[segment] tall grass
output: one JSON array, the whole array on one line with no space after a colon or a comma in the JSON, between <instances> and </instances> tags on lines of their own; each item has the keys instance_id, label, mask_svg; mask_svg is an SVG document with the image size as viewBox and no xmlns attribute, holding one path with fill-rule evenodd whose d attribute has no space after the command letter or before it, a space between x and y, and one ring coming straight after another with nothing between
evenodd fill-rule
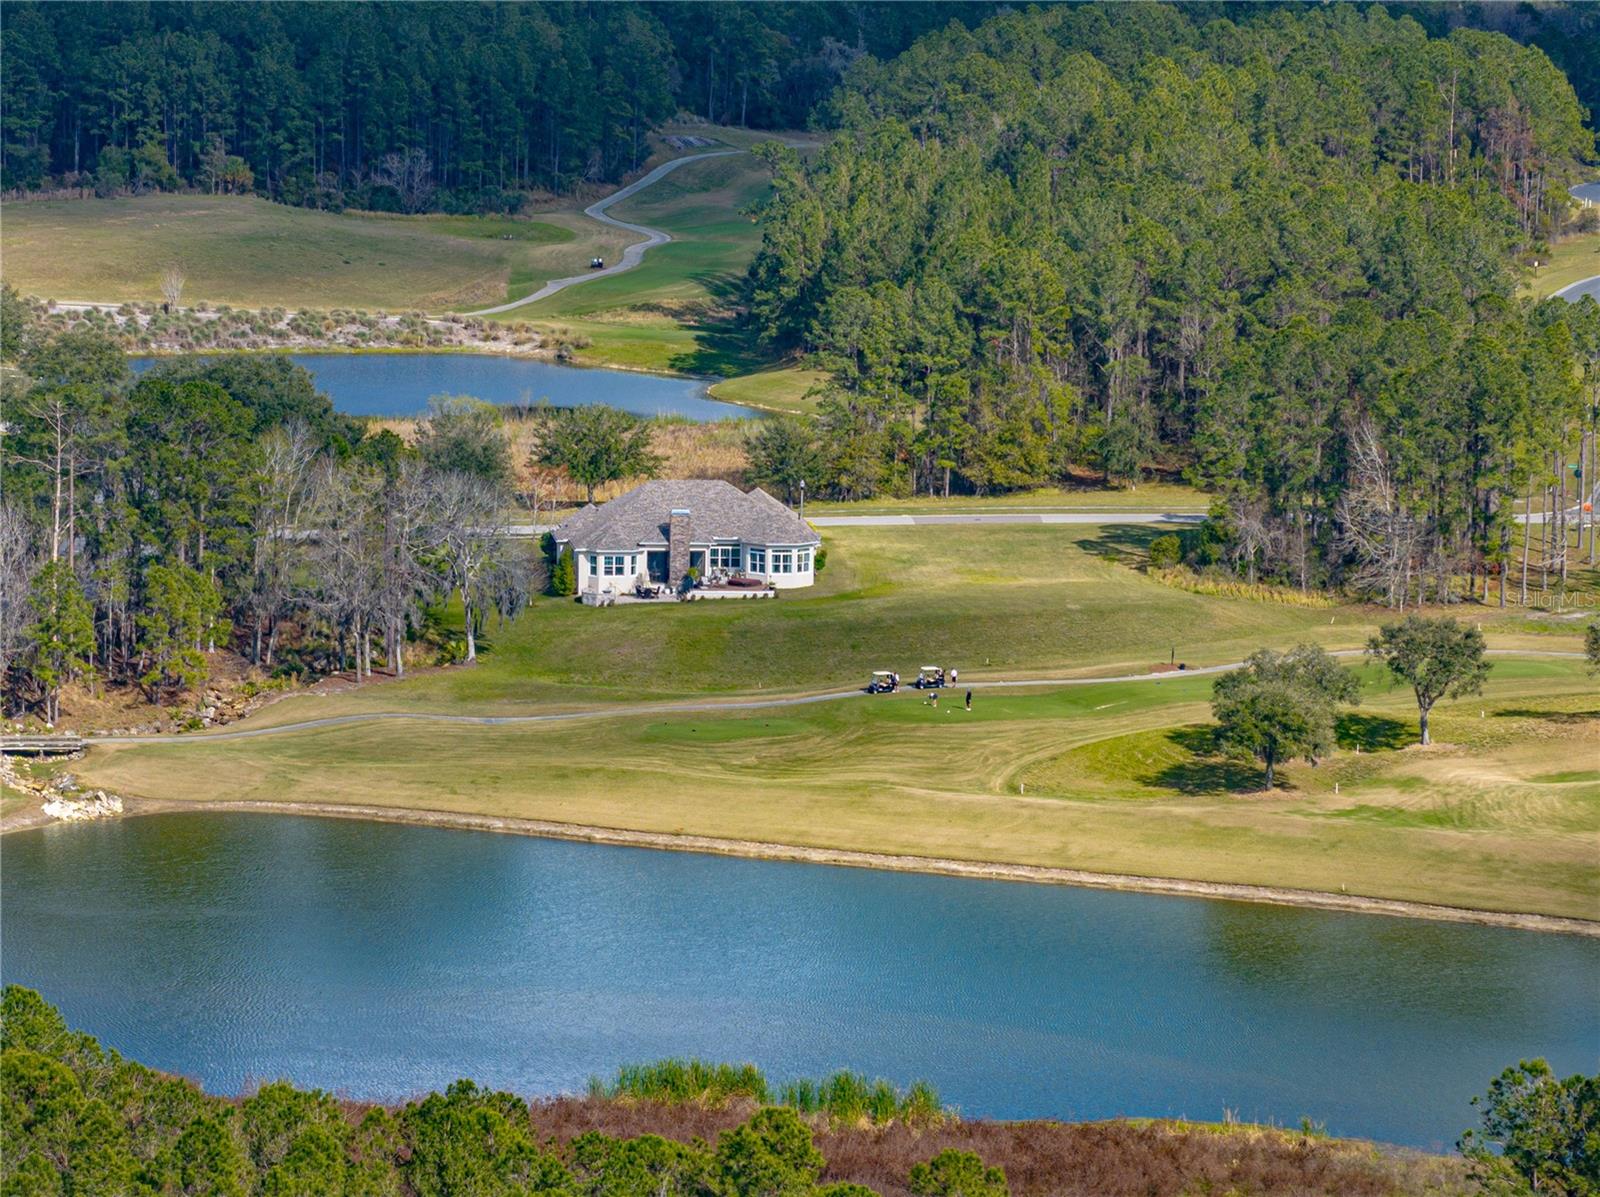
<instances>
[{"instance_id":1,"label":"tall grass","mask_svg":"<svg viewBox=\"0 0 1600 1197\"><path fill-rule=\"evenodd\" d=\"M1336 606L1338 601L1324 593L1262 583L1253 583L1207 573L1198 573L1186 567L1176 566L1167 568L1149 568L1146 576L1164 585L1194 594L1275 603L1294 607L1321 608Z\"/></svg>"},{"instance_id":2,"label":"tall grass","mask_svg":"<svg viewBox=\"0 0 1600 1197\"><path fill-rule=\"evenodd\" d=\"M770 1088L763 1074L753 1065L732 1065L692 1059L669 1058L652 1063L622 1066L611 1086L604 1088L604 1095L677 1104L690 1102L718 1106L736 1098L744 1098L766 1105L770 1098Z\"/></svg>"},{"instance_id":3,"label":"tall grass","mask_svg":"<svg viewBox=\"0 0 1600 1197\"><path fill-rule=\"evenodd\" d=\"M749 462L747 450L750 421L736 420L695 423L674 416L649 419L652 451L663 460L656 477L671 479L721 479L742 487ZM539 447L540 426L534 410L509 406L503 409L501 428L508 444L516 489L528 494L537 489L547 498L553 494L562 505L582 504L586 493L583 487L545 471L536 470L534 459ZM365 421L372 431L388 429L410 444L416 441L421 417L370 417ZM603 503L632 489L645 479L632 477L596 488L596 500Z\"/></svg>"},{"instance_id":4,"label":"tall grass","mask_svg":"<svg viewBox=\"0 0 1600 1197\"><path fill-rule=\"evenodd\" d=\"M739 1099L791 1107L801 1114L844 1126L935 1125L949 1117L934 1088L921 1080L902 1091L884 1079L873 1080L845 1070L819 1080L804 1078L788 1081L775 1090L754 1065L737 1065L673 1058L647 1064L623 1066L609 1085L595 1077L588 1087L591 1096L680 1104L692 1103L718 1107Z\"/></svg>"},{"instance_id":5,"label":"tall grass","mask_svg":"<svg viewBox=\"0 0 1600 1197\"><path fill-rule=\"evenodd\" d=\"M842 1070L819 1082L807 1079L792 1080L780 1087L778 1102L807 1115L825 1115L831 1122L847 1125L887 1125L896 1121L912 1125L928 1125L940 1122L946 1115L935 1090L927 1082L919 1081L902 1091L883 1079L870 1080L859 1074Z\"/></svg>"}]
</instances>

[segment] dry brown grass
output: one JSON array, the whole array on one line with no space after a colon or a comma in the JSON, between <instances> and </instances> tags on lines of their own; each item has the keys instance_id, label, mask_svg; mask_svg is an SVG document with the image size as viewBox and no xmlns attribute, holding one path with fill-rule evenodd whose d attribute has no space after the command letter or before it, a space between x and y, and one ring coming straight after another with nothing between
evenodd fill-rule
<instances>
[{"instance_id":1,"label":"dry brown grass","mask_svg":"<svg viewBox=\"0 0 1600 1197\"><path fill-rule=\"evenodd\" d=\"M827 1161L822 1180L862 1183L887 1197L906 1197L909 1168L949 1148L975 1152L989 1165L1003 1168L1014 1197L1178 1197L1198 1193L1247 1193L1257 1197L1444 1195L1469 1192L1462 1160L1253 1126L1118 1121L1091 1123L971 1120L918 1129L896 1124L881 1128L827 1127L818 1121L815 1142ZM530 1114L538 1138L561 1146L588 1130L622 1138L652 1133L684 1142L714 1142L721 1133L745 1121L756 1107L749 1103L731 1103L718 1109L696 1104L672 1105L587 1097L564 1097L533 1102Z\"/></svg>"},{"instance_id":2,"label":"dry brown grass","mask_svg":"<svg viewBox=\"0 0 1600 1197\"><path fill-rule=\"evenodd\" d=\"M822 1183L851 1182L869 1187L885 1197L910 1197L906 1179L912 1166L948 1149L974 1152L988 1165L1003 1168L1013 1197L1185 1197L1208 1194L1260 1197L1462 1197L1475 1192L1464 1159L1268 1127L1150 1120L1089 1122L953 1120L931 1127L832 1127L813 1117L814 1141L826 1160ZM746 1100L715 1107L696 1103L668 1104L589 1096L563 1096L533 1100L529 1120L536 1139L561 1153L578 1136L592 1131L621 1139L653 1134L680 1142L713 1145L722 1134L747 1121L758 1107ZM346 1119L355 1125L371 1106L342 1101Z\"/></svg>"},{"instance_id":3,"label":"dry brown grass","mask_svg":"<svg viewBox=\"0 0 1600 1197\"><path fill-rule=\"evenodd\" d=\"M741 422L694 423L662 420L651 422L652 450L664 460L657 477L673 479L718 479L742 486L748 465L747 430ZM524 410L507 408L502 424L514 468L514 486L522 497L537 493L543 506L554 500L559 507L580 504L585 500L584 488L563 476L534 464L539 445L539 421ZM393 431L409 444L416 441L419 421L415 418L375 418L368 420L369 429ZM596 501L606 501L628 491L644 480L632 477L597 489Z\"/></svg>"}]
</instances>

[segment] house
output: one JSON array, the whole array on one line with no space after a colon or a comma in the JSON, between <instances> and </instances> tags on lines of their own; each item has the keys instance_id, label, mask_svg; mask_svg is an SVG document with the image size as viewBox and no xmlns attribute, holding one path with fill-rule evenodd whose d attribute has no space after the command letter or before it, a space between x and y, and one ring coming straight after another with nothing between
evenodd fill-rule
<instances>
[{"instance_id":1,"label":"house","mask_svg":"<svg viewBox=\"0 0 1600 1197\"><path fill-rule=\"evenodd\" d=\"M746 493L726 482L714 480L663 480L647 482L608 503L587 505L554 531L558 552L572 551L578 592L586 598L629 594L640 584L665 585L675 591L683 589L690 569L703 587L750 578L779 589L807 587L814 583L814 557L821 540L816 532L784 504L758 488Z\"/></svg>"}]
</instances>

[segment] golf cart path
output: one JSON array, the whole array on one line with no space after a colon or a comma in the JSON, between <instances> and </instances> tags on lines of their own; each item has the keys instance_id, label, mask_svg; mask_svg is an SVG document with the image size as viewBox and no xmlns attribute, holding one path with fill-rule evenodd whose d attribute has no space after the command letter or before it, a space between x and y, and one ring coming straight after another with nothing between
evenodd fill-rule
<instances>
[{"instance_id":1,"label":"golf cart path","mask_svg":"<svg viewBox=\"0 0 1600 1197\"><path fill-rule=\"evenodd\" d=\"M802 706L868 696L863 688L851 688L804 695L742 700L620 704L544 714L494 716L402 711L360 713L326 717L264 727L201 734L179 733L133 736L93 735L82 737L87 745L166 743L205 744L373 722L407 721L489 726L544 724L589 719L756 710ZM1004 688L1081 686L1160 680L1223 673L1240 667L1241 661L1188 669L1113 676L1017 679L974 679L946 689L988 690ZM1583 658L1585 653L1553 650L1488 650L1487 654L1517 657ZM1360 656L1364 649L1337 650L1332 656Z\"/></svg>"},{"instance_id":2,"label":"golf cart path","mask_svg":"<svg viewBox=\"0 0 1600 1197\"><path fill-rule=\"evenodd\" d=\"M1586 296L1592 297L1600 303L1600 274L1571 283L1553 293L1552 298L1559 298L1576 303ZM1600 181L1593 181L1569 187L1569 194L1576 200L1585 206L1600 204Z\"/></svg>"},{"instance_id":3,"label":"golf cart path","mask_svg":"<svg viewBox=\"0 0 1600 1197\"><path fill-rule=\"evenodd\" d=\"M1553 293L1553 298L1559 298L1574 303L1578 302L1586 296L1593 298L1600 302L1600 274L1575 282Z\"/></svg>"},{"instance_id":4,"label":"golf cart path","mask_svg":"<svg viewBox=\"0 0 1600 1197\"><path fill-rule=\"evenodd\" d=\"M746 152L738 149L724 149L675 158L661 164L637 180L584 209L584 214L598 222L642 235L645 239L625 247L621 260L614 265L582 274L548 281L536 291L524 297L498 305L466 313L476 317L495 315L537 302L570 287L627 271L639 265L648 249L673 241L672 236L663 230L623 221L608 215L609 208L657 182L670 173L688 163Z\"/></svg>"}]
</instances>

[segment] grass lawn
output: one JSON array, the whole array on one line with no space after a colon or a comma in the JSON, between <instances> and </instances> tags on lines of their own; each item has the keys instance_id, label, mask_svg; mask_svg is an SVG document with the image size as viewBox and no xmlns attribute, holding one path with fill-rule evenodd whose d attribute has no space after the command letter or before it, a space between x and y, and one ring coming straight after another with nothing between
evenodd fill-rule
<instances>
[{"instance_id":1,"label":"grass lawn","mask_svg":"<svg viewBox=\"0 0 1600 1197\"><path fill-rule=\"evenodd\" d=\"M741 277L759 244L759 232L746 210L766 193L769 183L765 167L755 158L746 154L704 160L683 167L610 211L616 218L670 231L675 241L650 250L636 269L566 290L528 307L505 313L499 318L511 321L532 320L540 326L576 333L590 342L575 355L579 362L694 374L732 376L756 369L766 363L745 332L735 327L733 309Z\"/></svg>"},{"instance_id":2,"label":"grass lawn","mask_svg":"<svg viewBox=\"0 0 1600 1197\"><path fill-rule=\"evenodd\" d=\"M1600 747L1600 706L1577 662L1501 660L1485 695L1436 710L1437 747L1415 749L1411 698L1367 670L1368 701L1342 727L1344 747L1316 769L1293 763L1275 794L1256 794L1257 770L1211 757L1199 726L1207 717L1209 677L1103 684L1044 691L980 691L970 714L949 696L936 711L911 692L774 710L596 718L561 724L486 727L397 722L325 728L237 742L123 746L94 749L79 770L88 783L128 794L179 800L217 798L361 803L493 814L796 844L1315 889L1498 909L1600 918L1600 772L1591 768Z\"/></svg>"},{"instance_id":3,"label":"grass lawn","mask_svg":"<svg viewBox=\"0 0 1600 1197\"><path fill-rule=\"evenodd\" d=\"M1543 298L1577 281L1600 274L1600 233L1578 235L1558 241L1552 245L1549 254L1540 256L1536 277L1531 274L1523 283L1523 293L1536 298Z\"/></svg>"},{"instance_id":4,"label":"grass lawn","mask_svg":"<svg viewBox=\"0 0 1600 1197\"><path fill-rule=\"evenodd\" d=\"M809 692L863 686L871 669L894 668L909 678L926 661L956 667L968 678L1104 676L1144 673L1172 657L1195 666L1239 660L1258 647L1312 641L1334 648L1360 648L1387 612L1367 607L1309 607L1184 591L1149 578L1129 566L1161 526L1108 524L1079 526L953 526L824 529L829 562L816 587L771 600L733 600L595 609L562 599L540 598L517 620L489 627L478 664L325 695L300 695L264 709L251 720L261 726L364 711L437 711L482 714L533 714L606 703ZM1581 649L1581 627L1473 608L1497 647L1569 651Z\"/></svg>"},{"instance_id":5,"label":"grass lawn","mask_svg":"<svg viewBox=\"0 0 1600 1197\"><path fill-rule=\"evenodd\" d=\"M592 257L616 258L638 236L584 217L582 200L564 199L524 218L428 215L336 214L275 204L257 197L155 194L138 197L7 203L0 238L7 280L24 293L46 298L99 301L160 300L159 278L169 263L181 263L189 276L183 300L253 307L465 310L526 295L551 278L581 273ZM610 288L593 303L550 308L541 314L565 315L651 302L676 294L699 299L710 293L695 280L741 274L757 241L750 221L734 211L766 185L756 160L745 156L728 172L689 166L614 211L621 218L646 222L661 214L699 244L661 267L652 252L638 271L578 289ZM746 131L696 131L742 147L760 140ZM604 360L662 368L676 350L648 361ZM646 166L681 152L662 149ZM690 357L700 350L685 341Z\"/></svg>"},{"instance_id":6,"label":"grass lawn","mask_svg":"<svg viewBox=\"0 0 1600 1197\"><path fill-rule=\"evenodd\" d=\"M826 371L791 367L776 367L717 382L708 389L713 398L765 410L809 415L815 413L817 401L812 392L826 381Z\"/></svg>"},{"instance_id":7,"label":"grass lawn","mask_svg":"<svg viewBox=\"0 0 1600 1197\"><path fill-rule=\"evenodd\" d=\"M522 285L579 269L587 256L623 242L628 236L568 213L553 213L534 219L336 214L284 206L252 196L153 195L130 198L7 203L1 244L7 280L23 292L49 298L107 301L160 299L159 282L166 264L180 262L188 275L183 301L297 308L349 307L433 310L504 298L508 278Z\"/></svg>"},{"instance_id":8,"label":"grass lawn","mask_svg":"<svg viewBox=\"0 0 1600 1197\"><path fill-rule=\"evenodd\" d=\"M568 600L540 598L517 621L488 627L487 649L478 664L324 698L299 698L273 706L256 718L277 723L357 710L443 710L486 713L523 713L594 702L861 686L873 668L894 668L909 677L923 662L936 661L974 677L1141 673L1173 656L1196 665L1236 660L1264 643L1286 646L1305 638L1345 648L1362 644L1378 616L1364 608L1310 608L1189 593L1151 580L1127 565L1161 527L1110 523L1078 526L953 526L823 529L829 561L816 586L771 600L726 600L656 606L585 607Z\"/></svg>"}]
</instances>

